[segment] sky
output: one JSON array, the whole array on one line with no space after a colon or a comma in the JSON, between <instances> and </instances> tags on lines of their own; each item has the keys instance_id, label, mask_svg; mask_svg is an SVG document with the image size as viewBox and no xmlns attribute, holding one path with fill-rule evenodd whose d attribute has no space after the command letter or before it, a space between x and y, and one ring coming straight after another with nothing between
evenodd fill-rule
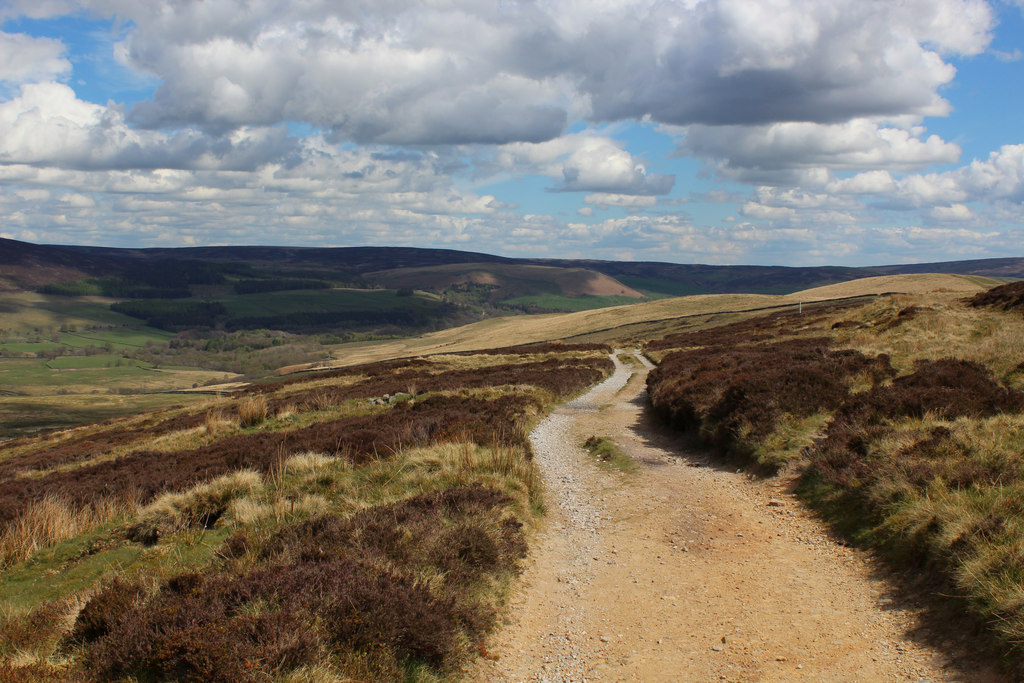
<instances>
[{"instance_id":1,"label":"sky","mask_svg":"<svg viewBox=\"0 0 1024 683\"><path fill-rule=\"evenodd\" d=\"M510 256L771 265L875 265L1024 255L1024 0L163 0L0 0L0 236L40 243L136 247L217 245L402 246L449 248Z\"/></svg>"}]
</instances>

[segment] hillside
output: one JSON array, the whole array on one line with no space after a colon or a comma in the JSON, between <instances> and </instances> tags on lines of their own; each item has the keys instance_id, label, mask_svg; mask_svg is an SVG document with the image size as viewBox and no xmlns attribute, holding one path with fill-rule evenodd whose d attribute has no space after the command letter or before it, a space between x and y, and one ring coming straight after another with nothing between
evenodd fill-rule
<instances>
[{"instance_id":1,"label":"hillside","mask_svg":"<svg viewBox=\"0 0 1024 683\"><path fill-rule=\"evenodd\" d=\"M744 294L696 295L579 312L518 317L499 317L406 339L338 345L332 348L333 365L347 365L393 358L435 353L468 351L501 345L514 338L518 343L534 343L566 338L586 340L617 341L649 338L701 323L705 319L723 320L779 308L797 308L802 303L856 297L867 297L892 292L919 294L940 290L971 295L994 285L999 281L952 275L908 275L870 278L784 295Z\"/></svg>"},{"instance_id":2,"label":"hillside","mask_svg":"<svg viewBox=\"0 0 1024 683\"><path fill-rule=\"evenodd\" d=\"M438 292L453 289L480 289L488 302L493 303L545 295L576 297L590 296L597 297L619 296L629 299L646 299L645 295L604 274L583 268L499 263L461 263L415 268L400 268L364 273L367 279L391 288L421 289Z\"/></svg>"},{"instance_id":3,"label":"hillside","mask_svg":"<svg viewBox=\"0 0 1024 683\"><path fill-rule=\"evenodd\" d=\"M482 269L493 274L498 266L536 266L571 270L560 278L542 277L544 283L558 282L558 292L538 291L538 286L518 290L532 295L553 293L573 297L592 288L571 282L593 279L595 271L634 291L650 296L672 296L715 293L752 293L781 294L873 276L920 273L953 273L1010 279L1024 278L1024 257L856 268L840 267L716 266L695 264L549 259L515 259L479 253L450 250L397 247L359 247L313 248L252 246L131 249L33 244L0 238L0 285L9 289L31 289L46 284L72 281L84 277L131 276L160 269L202 266L203 272L238 273L263 276L319 278L334 282L360 283L370 275L415 289L436 289L443 284L459 284L462 269L462 281L473 282L468 272ZM601 291L617 291L614 285L596 287Z\"/></svg>"},{"instance_id":4,"label":"hillside","mask_svg":"<svg viewBox=\"0 0 1024 683\"><path fill-rule=\"evenodd\" d=\"M852 679L1003 680L971 631L990 634L999 652L1017 657L1022 636L1019 489L1024 476L1019 450L1024 402L1018 286L981 294L992 281L975 276L919 274L877 277L784 295L702 295L566 314L496 318L411 339L331 347L338 366L265 379L181 406L0 442L0 677L16 680L332 680L431 680L483 666L479 679L528 679L546 663L572 678L648 677L671 661L684 661L694 680L718 679L732 670L753 681L843 671ZM843 538L915 570L914 593L899 578L835 542L805 511L811 508ZM519 344L560 338L643 345L645 355L619 353L602 342ZM578 395L614 370L615 375L589 398ZM509 602L525 569L527 597ZM580 445L592 437L605 451L588 456ZM655 420L690 436L686 443L666 434ZM654 410L643 409L643 375ZM895 599L914 619L885 608ZM555 520L535 534L540 514ZM785 566L781 580L763 580Z\"/></svg>"}]
</instances>

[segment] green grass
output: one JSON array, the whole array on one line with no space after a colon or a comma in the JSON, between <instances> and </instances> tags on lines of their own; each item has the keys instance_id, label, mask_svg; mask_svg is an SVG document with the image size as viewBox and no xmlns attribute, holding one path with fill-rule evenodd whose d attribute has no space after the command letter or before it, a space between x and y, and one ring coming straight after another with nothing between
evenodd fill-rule
<instances>
[{"instance_id":1,"label":"green grass","mask_svg":"<svg viewBox=\"0 0 1024 683\"><path fill-rule=\"evenodd\" d=\"M48 351L57 350L66 350L68 346L58 342L46 341L48 342L13 342L0 344L0 349L20 354L35 354Z\"/></svg>"},{"instance_id":2,"label":"green grass","mask_svg":"<svg viewBox=\"0 0 1024 683\"><path fill-rule=\"evenodd\" d=\"M616 279L626 285L648 295L673 296L687 296L707 293L707 289L687 283L651 278L621 276ZM655 296L651 298L659 298Z\"/></svg>"},{"instance_id":3,"label":"green grass","mask_svg":"<svg viewBox=\"0 0 1024 683\"><path fill-rule=\"evenodd\" d=\"M128 376L143 376L146 372L137 361L125 360L118 356L104 355L102 356L66 356L49 361L52 367L48 366L48 361L41 359L0 359L0 385L11 388L39 387L60 387L72 384L94 384L98 387L107 388L113 381ZM123 366L106 367L108 363L114 363L118 360L122 360Z\"/></svg>"},{"instance_id":4,"label":"green grass","mask_svg":"<svg viewBox=\"0 0 1024 683\"><path fill-rule=\"evenodd\" d=\"M0 603L13 610L26 610L43 602L61 599L94 586L102 580L115 574L123 578L131 578L143 572L150 573L164 569L177 573L208 564L231 530L223 528L185 534L170 549L166 546L147 547L128 543L119 538L117 528L124 520L117 520L89 533L72 539L40 552L30 561L6 571L0 583Z\"/></svg>"},{"instance_id":5,"label":"green grass","mask_svg":"<svg viewBox=\"0 0 1024 683\"><path fill-rule=\"evenodd\" d=\"M124 369L133 367L138 368L152 367L148 364L125 358L119 355L111 354L102 354L90 356L63 356L54 359L47 364L51 369L62 370L69 369L80 370L108 368L112 370Z\"/></svg>"},{"instance_id":6,"label":"green grass","mask_svg":"<svg viewBox=\"0 0 1024 683\"><path fill-rule=\"evenodd\" d=\"M613 440L607 437L591 436L584 442L583 447L594 459L598 465L606 469L612 469L627 474L636 472L639 468L637 462L622 451Z\"/></svg>"},{"instance_id":7,"label":"green grass","mask_svg":"<svg viewBox=\"0 0 1024 683\"><path fill-rule=\"evenodd\" d=\"M134 414L143 411L161 409L204 400L208 397L198 395L176 394L132 395L98 394L77 396L30 396L0 397L0 439L21 436L45 430L76 426Z\"/></svg>"},{"instance_id":8,"label":"green grass","mask_svg":"<svg viewBox=\"0 0 1024 683\"><path fill-rule=\"evenodd\" d=\"M113 350L128 348L142 348L147 342L158 343L163 343L175 337L172 333L143 326L117 328L63 333L59 335L60 342L69 346L82 347L110 344Z\"/></svg>"},{"instance_id":9,"label":"green grass","mask_svg":"<svg viewBox=\"0 0 1024 683\"><path fill-rule=\"evenodd\" d=\"M619 296L602 296L588 295L573 297L557 294L546 294L530 296L518 297L501 301L505 305L530 305L545 310L561 312L572 312L638 303L640 300L631 297Z\"/></svg>"}]
</instances>

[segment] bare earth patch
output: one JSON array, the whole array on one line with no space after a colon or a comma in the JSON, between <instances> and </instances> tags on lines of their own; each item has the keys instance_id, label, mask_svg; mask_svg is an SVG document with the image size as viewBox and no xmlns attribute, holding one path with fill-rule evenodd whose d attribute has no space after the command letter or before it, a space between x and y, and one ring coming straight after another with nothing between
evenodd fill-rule
<instances>
[{"instance_id":1,"label":"bare earth patch","mask_svg":"<svg viewBox=\"0 0 1024 683\"><path fill-rule=\"evenodd\" d=\"M465 673L470 680L539 681L625 680L660 681L1008 681L989 664L979 646L958 637L967 628L948 621L946 630L926 620L923 605L896 587L903 578L888 573L864 554L839 543L794 500L785 477L762 482L712 465L645 417L644 371L619 365L616 374L585 396L554 412L530 436L547 488L548 521L535 544L521 590L512 601L510 622L491 639L490 656ZM588 434L603 433L643 465L638 473L627 474L599 469L579 446Z\"/></svg>"}]
</instances>

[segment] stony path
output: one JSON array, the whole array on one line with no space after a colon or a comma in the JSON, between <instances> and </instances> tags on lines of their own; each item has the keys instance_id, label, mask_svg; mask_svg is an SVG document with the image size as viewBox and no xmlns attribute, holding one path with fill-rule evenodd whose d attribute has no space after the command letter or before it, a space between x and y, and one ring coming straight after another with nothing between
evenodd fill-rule
<instances>
[{"instance_id":1,"label":"stony path","mask_svg":"<svg viewBox=\"0 0 1024 683\"><path fill-rule=\"evenodd\" d=\"M489 681L1006 681L956 636L922 626L919 609L894 589L889 576L861 553L838 544L799 505L782 480L765 482L712 466L646 417L643 391L647 368L623 366L616 358L617 372L600 386L551 414L530 437L547 486L548 521L535 542L521 590L513 597L509 624L492 638L491 655L465 674L470 680ZM590 435L608 436L642 465L641 472L627 475L597 468L579 446Z\"/></svg>"}]
</instances>

